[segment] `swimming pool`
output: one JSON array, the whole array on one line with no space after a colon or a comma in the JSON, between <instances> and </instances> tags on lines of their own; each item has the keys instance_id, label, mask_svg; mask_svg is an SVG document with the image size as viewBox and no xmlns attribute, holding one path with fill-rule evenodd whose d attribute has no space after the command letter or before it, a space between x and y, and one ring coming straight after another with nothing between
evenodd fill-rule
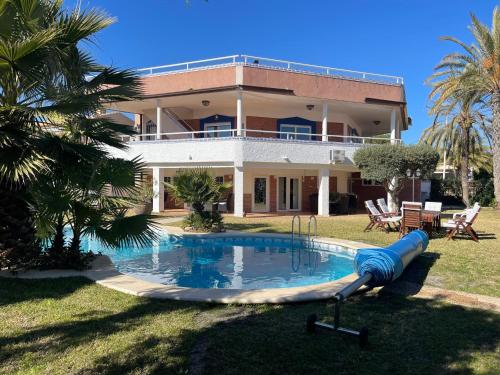
<instances>
[{"instance_id":1,"label":"swimming pool","mask_svg":"<svg viewBox=\"0 0 500 375\"><path fill-rule=\"evenodd\" d=\"M85 240L83 246L86 250L99 251L109 256L119 272L144 280L162 284L193 288L234 289L245 290L298 287L320 284L340 279L354 272L353 260L355 255L353 250L342 246L314 241L311 248L307 249L307 243L303 239L295 240L293 244L289 237L244 235L190 235L180 236L164 234L158 240L141 247L132 246L114 249L105 248L96 241Z\"/></svg>"}]
</instances>

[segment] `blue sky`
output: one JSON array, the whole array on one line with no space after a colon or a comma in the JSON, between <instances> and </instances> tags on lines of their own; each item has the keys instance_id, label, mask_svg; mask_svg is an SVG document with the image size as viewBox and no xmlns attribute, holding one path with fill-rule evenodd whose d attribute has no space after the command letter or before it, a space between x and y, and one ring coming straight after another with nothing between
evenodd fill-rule
<instances>
[{"instance_id":1,"label":"blue sky","mask_svg":"<svg viewBox=\"0 0 500 375\"><path fill-rule=\"evenodd\" d=\"M457 49L451 43L438 40L440 36L451 35L470 43L472 38L466 26L470 24L469 12L473 12L484 22L490 24L493 9L497 2L492 0L353 0L346 1L308 0L194 0L188 5L182 0L82 0L83 7L98 6L119 19L117 23L99 34L95 44L89 47L101 62L129 68L152 66L241 53L335 67L401 76L405 81L409 113L413 120L413 126L402 136L407 143L417 142L422 130L432 122L427 113L429 89L424 82L442 56ZM73 0L65 2L69 6L75 4Z\"/></svg>"}]
</instances>

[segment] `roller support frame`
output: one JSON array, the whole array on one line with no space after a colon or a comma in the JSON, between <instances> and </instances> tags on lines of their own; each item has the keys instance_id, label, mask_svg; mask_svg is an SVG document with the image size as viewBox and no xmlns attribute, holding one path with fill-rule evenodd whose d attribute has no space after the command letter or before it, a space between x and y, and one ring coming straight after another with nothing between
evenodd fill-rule
<instances>
[{"instance_id":1,"label":"roller support frame","mask_svg":"<svg viewBox=\"0 0 500 375\"><path fill-rule=\"evenodd\" d=\"M353 330L348 328L340 327L340 309L343 302L361 287L370 281L373 274L367 273L345 287L334 296L335 301L334 312L334 321L333 325L317 321L316 313L311 315L307 318L306 328L308 332L313 333L317 328L332 331L351 336L357 337L359 340L359 344L361 348L365 347L368 341L368 330L365 326L359 331Z\"/></svg>"}]
</instances>

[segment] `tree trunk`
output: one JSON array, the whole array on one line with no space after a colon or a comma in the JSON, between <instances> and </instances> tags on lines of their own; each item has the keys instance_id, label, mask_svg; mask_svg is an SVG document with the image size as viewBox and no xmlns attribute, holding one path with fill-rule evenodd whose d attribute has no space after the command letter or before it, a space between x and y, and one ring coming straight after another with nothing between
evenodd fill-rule
<instances>
[{"instance_id":1,"label":"tree trunk","mask_svg":"<svg viewBox=\"0 0 500 375\"><path fill-rule=\"evenodd\" d=\"M463 129L462 134L461 162L461 168L460 175L462 191L462 199L467 208L471 207L470 206L469 181L468 182L469 162L469 128Z\"/></svg>"},{"instance_id":2,"label":"tree trunk","mask_svg":"<svg viewBox=\"0 0 500 375\"><path fill-rule=\"evenodd\" d=\"M497 209L500 209L500 90L498 90L493 93L492 98L492 113L493 111L492 131L493 145L492 143L493 163L493 173L494 187L496 206Z\"/></svg>"},{"instance_id":3,"label":"tree trunk","mask_svg":"<svg viewBox=\"0 0 500 375\"><path fill-rule=\"evenodd\" d=\"M70 251L75 254L80 254L81 238L81 230L75 227L73 229L73 235L70 246Z\"/></svg>"},{"instance_id":4,"label":"tree trunk","mask_svg":"<svg viewBox=\"0 0 500 375\"><path fill-rule=\"evenodd\" d=\"M25 191L14 191L0 182L0 268L7 267L11 269L28 268L34 266L38 263L40 254L40 248L35 236L35 231L32 213L25 199L26 194Z\"/></svg>"},{"instance_id":5,"label":"tree trunk","mask_svg":"<svg viewBox=\"0 0 500 375\"><path fill-rule=\"evenodd\" d=\"M64 252L64 226L63 217L64 216L60 215L57 220L56 226L56 230L51 248L50 249L50 254L53 256L57 257L61 257Z\"/></svg>"}]
</instances>

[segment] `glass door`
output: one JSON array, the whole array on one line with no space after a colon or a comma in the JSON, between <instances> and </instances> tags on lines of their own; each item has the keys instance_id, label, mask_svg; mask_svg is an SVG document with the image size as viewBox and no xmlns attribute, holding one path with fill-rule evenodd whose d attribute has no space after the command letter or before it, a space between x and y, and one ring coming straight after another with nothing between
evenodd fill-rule
<instances>
[{"instance_id":1,"label":"glass door","mask_svg":"<svg viewBox=\"0 0 500 375\"><path fill-rule=\"evenodd\" d=\"M297 178L289 178L289 206L289 210L299 210L299 179Z\"/></svg>"},{"instance_id":2,"label":"glass door","mask_svg":"<svg viewBox=\"0 0 500 375\"><path fill-rule=\"evenodd\" d=\"M278 177L278 210L282 211L293 210L300 210L300 189L299 178L291 177Z\"/></svg>"},{"instance_id":3,"label":"glass door","mask_svg":"<svg viewBox=\"0 0 500 375\"><path fill-rule=\"evenodd\" d=\"M253 207L253 211L260 212L264 212L268 211L267 198L268 195L267 190L267 177L254 177L254 188Z\"/></svg>"}]
</instances>

